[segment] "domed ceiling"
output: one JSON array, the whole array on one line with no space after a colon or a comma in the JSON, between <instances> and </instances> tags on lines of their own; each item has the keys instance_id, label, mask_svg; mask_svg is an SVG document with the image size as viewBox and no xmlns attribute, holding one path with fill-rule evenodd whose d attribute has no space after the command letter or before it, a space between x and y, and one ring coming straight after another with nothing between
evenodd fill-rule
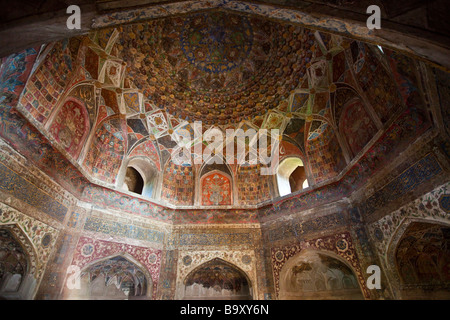
<instances>
[{"instance_id":1,"label":"domed ceiling","mask_svg":"<svg viewBox=\"0 0 450 320\"><path fill-rule=\"evenodd\" d=\"M244 205L254 206L278 197L276 177L260 175L261 163L244 162L237 158L236 149L249 147L250 141L238 130L278 129L282 138L251 152L261 155L274 147L279 150L280 161L292 157L300 159L304 167L303 173L297 173L313 187L336 178L362 153L390 120L404 108L421 105L416 76L410 66L414 61L393 51L337 35L314 30L261 16L221 10L210 10L175 15L95 30L86 35L52 43L28 82L17 107L90 182L122 192L129 192L123 185L128 166L136 169L144 179L143 197L177 206ZM212 165L204 156L205 147L215 144L204 136L213 129L222 131L224 140L221 150L214 150L228 163ZM201 164L181 165L173 162L173 154L186 145L193 159L202 159ZM229 163L226 154L229 145L234 145L234 163ZM236 129L232 135L225 135L226 129ZM202 129L196 128L195 121L201 121Z\"/></svg>"},{"instance_id":2,"label":"domed ceiling","mask_svg":"<svg viewBox=\"0 0 450 320\"><path fill-rule=\"evenodd\" d=\"M119 29L120 35L117 41L118 56L127 63L127 77L136 85L153 104L175 116L188 121L198 121L210 125L215 124L224 125L263 115L269 110L277 107L294 90L305 75L307 63L311 60L314 34L299 27L282 25L257 17L249 17L231 13L216 11L208 13L201 13L152 21L146 23L123 26Z\"/></svg>"}]
</instances>

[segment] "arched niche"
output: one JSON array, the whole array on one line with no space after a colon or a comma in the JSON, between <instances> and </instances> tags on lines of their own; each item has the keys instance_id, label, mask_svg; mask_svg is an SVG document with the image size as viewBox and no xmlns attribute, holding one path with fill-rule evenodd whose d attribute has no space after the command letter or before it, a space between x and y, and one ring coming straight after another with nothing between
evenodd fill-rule
<instances>
[{"instance_id":1,"label":"arched niche","mask_svg":"<svg viewBox=\"0 0 450 320\"><path fill-rule=\"evenodd\" d=\"M142 176L137 170L132 167L127 167L124 184L123 184L122 188L128 191L139 194L142 194L143 190L144 182L144 180Z\"/></svg>"},{"instance_id":2,"label":"arched niche","mask_svg":"<svg viewBox=\"0 0 450 320\"><path fill-rule=\"evenodd\" d=\"M252 287L251 282L246 273L236 266L219 258L216 258L204 263L193 270L187 275L184 281L184 294L183 299L194 300L252 300Z\"/></svg>"},{"instance_id":3,"label":"arched niche","mask_svg":"<svg viewBox=\"0 0 450 320\"><path fill-rule=\"evenodd\" d=\"M156 191L158 178L159 178L159 173L155 166L149 158L143 157L135 157L128 160L126 166L126 170L121 173L125 176L118 181L123 181L121 188L128 191L143 195L145 197L150 198L154 198L157 193Z\"/></svg>"},{"instance_id":4,"label":"arched niche","mask_svg":"<svg viewBox=\"0 0 450 320\"><path fill-rule=\"evenodd\" d=\"M281 161L277 169L277 180L279 195L284 196L289 194L303 189L309 187L305 169L303 162L300 158L296 157L288 157Z\"/></svg>"},{"instance_id":5,"label":"arched niche","mask_svg":"<svg viewBox=\"0 0 450 320\"><path fill-rule=\"evenodd\" d=\"M1 226L0 231L0 299L13 300L21 300L32 299L35 293L36 285L36 281L34 273L36 261L35 256L32 250L31 244L25 244L19 239L22 238L26 241L25 235L18 235L17 232L21 232L18 227Z\"/></svg>"},{"instance_id":6,"label":"arched niche","mask_svg":"<svg viewBox=\"0 0 450 320\"><path fill-rule=\"evenodd\" d=\"M65 298L71 300L148 300L152 299L153 287L152 278L146 269L128 255L116 255L93 262L83 268L79 274L79 286L74 286L66 291Z\"/></svg>"},{"instance_id":7,"label":"arched niche","mask_svg":"<svg viewBox=\"0 0 450 320\"><path fill-rule=\"evenodd\" d=\"M236 197L235 183L236 183L232 168L230 166L222 155L215 155L206 159L198 170L199 174L196 183L196 204L208 206L219 205L232 205Z\"/></svg>"},{"instance_id":8,"label":"arched niche","mask_svg":"<svg viewBox=\"0 0 450 320\"><path fill-rule=\"evenodd\" d=\"M206 206L217 205L233 205L233 184L231 176L219 170L213 170L202 176L200 180L200 192L201 204Z\"/></svg>"},{"instance_id":9,"label":"arched niche","mask_svg":"<svg viewBox=\"0 0 450 320\"><path fill-rule=\"evenodd\" d=\"M279 282L280 283L279 300L363 300L364 298L356 275L350 266L338 256L328 252L310 250L306 250L291 258L286 263L281 270Z\"/></svg>"},{"instance_id":10,"label":"arched niche","mask_svg":"<svg viewBox=\"0 0 450 320\"><path fill-rule=\"evenodd\" d=\"M394 260L395 267L400 283L399 287L401 299L450 299L450 226L417 220L409 223L396 244L392 259Z\"/></svg>"}]
</instances>

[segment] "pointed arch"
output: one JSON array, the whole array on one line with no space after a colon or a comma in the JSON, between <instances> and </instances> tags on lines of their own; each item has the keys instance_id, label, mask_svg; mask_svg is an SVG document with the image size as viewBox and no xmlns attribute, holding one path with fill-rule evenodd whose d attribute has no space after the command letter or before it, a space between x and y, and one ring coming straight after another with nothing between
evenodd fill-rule
<instances>
[{"instance_id":1,"label":"pointed arch","mask_svg":"<svg viewBox=\"0 0 450 320\"><path fill-rule=\"evenodd\" d=\"M91 127L89 119L89 115L84 103L79 99L72 97L68 97L56 111L54 117L48 123L48 128L50 133L59 145L74 159L78 159L82 149L89 135Z\"/></svg>"},{"instance_id":2,"label":"pointed arch","mask_svg":"<svg viewBox=\"0 0 450 320\"><path fill-rule=\"evenodd\" d=\"M0 276L0 297L4 299L30 299L34 296L37 283L37 279L42 272L36 251L32 243L19 225L15 224L0 225L0 262L2 273Z\"/></svg>"},{"instance_id":3,"label":"pointed arch","mask_svg":"<svg viewBox=\"0 0 450 320\"><path fill-rule=\"evenodd\" d=\"M283 158L283 159L279 164L276 172L278 191L280 196L284 196L289 194L303 189L309 187L309 183L308 181L307 174L303 160L299 157L295 156L288 156Z\"/></svg>"},{"instance_id":4,"label":"pointed arch","mask_svg":"<svg viewBox=\"0 0 450 320\"><path fill-rule=\"evenodd\" d=\"M200 192L201 204L209 206L212 205L232 205L234 200L233 189L233 180L231 175L227 173L220 170L215 169L204 174L200 178Z\"/></svg>"},{"instance_id":5,"label":"pointed arch","mask_svg":"<svg viewBox=\"0 0 450 320\"><path fill-rule=\"evenodd\" d=\"M92 261L84 266L80 271L80 287L70 290L66 289L66 299L113 300L149 300L153 298L154 288L153 280L150 274L146 268L129 254L125 252L121 252Z\"/></svg>"},{"instance_id":6,"label":"pointed arch","mask_svg":"<svg viewBox=\"0 0 450 320\"><path fill-rule=\"evenodd\" d=\"M158 183L159 179L161 175L160 172L154 163L148 157L142 156L135 156L126 160L123 166L126 170L122 173L126 175L118 180L123 182L121 185L122 189L137 193L149 198L154 198L158 194L157 189L159 188ZM139 190L135 189L131 184L142 178L142 185ZM134 175L138 175L135 180L132 173L129 172L134 170ZM132 180L127 180L127 178L131 178Z\"/></svg>"},{"instance_id":7,"label":"pointed arch","mask_svg":"<svg viewBox=\"0 0 450 320\"><path fill-rule=\"evenodd\" d=\"M184 299L191 299L212 300L219 299L248 300L252 299L252 283L246 272L234 264L219 258L214 258L201 264L188 273L183 281L184 289Z\"/></svg>"},{"instance_id":8,"label":"pointed arch","mask_svg":"<svg viewBox=\"0 0 450 320\"><path fill-rule=\"evenodd\" d=\"M439 266L435 265L434 271L424 266L418 267L419 259L423 255L433 254L435 250L429 250L424 247L417 244L417 237L413 233L419 233L427 228L445 229L447 235L450 230L450 222L437 219L408 217L403 220L393 233L389 240L384 258L384 262L386 266L386 274L389 279L389 283L397 299L448 299L450 295L448 288L450 281L450 277L447 272L437 272L437 267L448 268L449 261L448 256L449 244L442 250L447 250L447 267L445 267L445 262L440 261ZM433 284L432 281L428 283L420 280L419 268L425 269L434 274L433 278L447 277L446 281L439 282L439 285ZM411 256L405 264L398 256L399 253L405 256ZM428 232L424 239L432 241L432 232ZM423 259L424 261L432 259L431 257ZM441 239L438 241L445 241L445 239ZM443 285L447 287L438 287Z\"/></svg>"},{"instance_id":9,"label":"pointed arch","mask_svg":"<svg viewBox=\"0 0 450 320\"><path fill-rule=\"evenodd\" d=\"M139 156L144 156L153 162L156 167L159 172L161 169L161 163L159 150L157 147L157 141L152 141L147 137L142 139L132 146L128 153L128 157L131 158Z\"/></svg>"}]
</instances>

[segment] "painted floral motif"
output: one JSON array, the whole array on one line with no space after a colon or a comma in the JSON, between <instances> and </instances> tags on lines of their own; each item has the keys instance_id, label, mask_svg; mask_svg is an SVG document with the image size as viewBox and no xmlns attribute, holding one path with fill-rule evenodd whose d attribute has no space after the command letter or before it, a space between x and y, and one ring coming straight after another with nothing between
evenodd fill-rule
<instances>
[{"instance_id":1,"label":"painted floral motif","mask_svg":"<svg viewBox=\"0 0 450 320\"><path fill-rule=\"evenodd\" d=\"M445 226L428 223L421 223L415 222L410 225L400 240L396 252L396 262L400 276L404 285L414 288L418 286L431 287L445 287L450 281L450 251L449 240L450 228Z\"/></svg>"},{"instance_id":2,"label":"painted floral motif","mask_svg":"<svg viewBox=\"0 0 450 320\"><path fill-rule=\"evenodd\" d=\"M230 266L236 267L245 273L252 284L256 293L257 284L256 279L255 258L253 250L213 250L209 251L193 250L188 251L180 251L179 256L182 257L189 255L191 259L191 263L187 265L183 263L179 263L176 275L177 283L183 283L191 272L206 266L215 261L220 261ZM180 292L179 287L176 293L175 299L179 299L184 296L184 292ZM247 255L247 256L251 257L251 262L248 264L243 263L243 257Z\"/></svg>"},{"instance_id":3,"label":"painted floral motif","mask_svg":"<svg viewBox=\"0 0 450 320\"><path fill-rule=\"evenodd\" d=\"M214 172L202 178L202 205L229 205L233 203L231 201L232 197L232 192L230 180L229 178L222 174L217 172Z\"/></svg>"},{"instance_id":4,"label":"painted floral motif","mask_svg":"<svg viewBox=\"0 0 450 320\"><path fill-rule=\"evenodd\" d=\"M68 100L61 108L55 118L50 128L50 132L56 140L72 157L76 159L89 132L89 122L87 113L85 107L74 101Z\"/></svg>"},{"instance_id":5,"label":"painted floral motif","mask_svg":"<svg viewBox=\"0 0 450 320\"><path fill-rule=\"evenodd\" d=\"M192 262L192 257L188 255L184 256L182 260L184 265L189 266Z\"/></svg>"}]
</instances>

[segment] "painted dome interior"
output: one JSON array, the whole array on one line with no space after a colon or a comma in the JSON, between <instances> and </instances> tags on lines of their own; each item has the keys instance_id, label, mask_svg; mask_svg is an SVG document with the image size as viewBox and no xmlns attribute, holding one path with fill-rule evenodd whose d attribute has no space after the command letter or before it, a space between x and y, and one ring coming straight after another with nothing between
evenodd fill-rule
<instances>
[{"instance_id":1,"label":"painted dome interior","mask_svg":"<svg viewBox=\"0 0 450 320\"><path fill-rule=\"evenodd\" d=\"M90 182L123 192L137 194L154 202L173 207L196 206L256 206L284 195L333 180L348 170L348 165L366 150L374 138L394 116L410 105L417 114L416 121L427 122L427 116L419 107L421 98L415 89L418 85L416 76L408 66L408 58L388 49L336 35L282 22L272 21L256 15L247 15L221 10L210 10L99 29L88 34L56 42L47 48L47 54L29 81L17 107ZM268 137L266 146L245 136L247 132L259 133L263 130L279 129L279 139ZM256 154L271 155L274 149L279 153L279 163L255 163ZM190 161L182 163L174 161L174 154L179 153L182 147L188 150ZM224 139L220 144L207 134L220 133ZM130 182L140 179L143 186L136 191ZM262 177L261 168L271 166L270 174Z\"/></svg>"}]
</instances>

